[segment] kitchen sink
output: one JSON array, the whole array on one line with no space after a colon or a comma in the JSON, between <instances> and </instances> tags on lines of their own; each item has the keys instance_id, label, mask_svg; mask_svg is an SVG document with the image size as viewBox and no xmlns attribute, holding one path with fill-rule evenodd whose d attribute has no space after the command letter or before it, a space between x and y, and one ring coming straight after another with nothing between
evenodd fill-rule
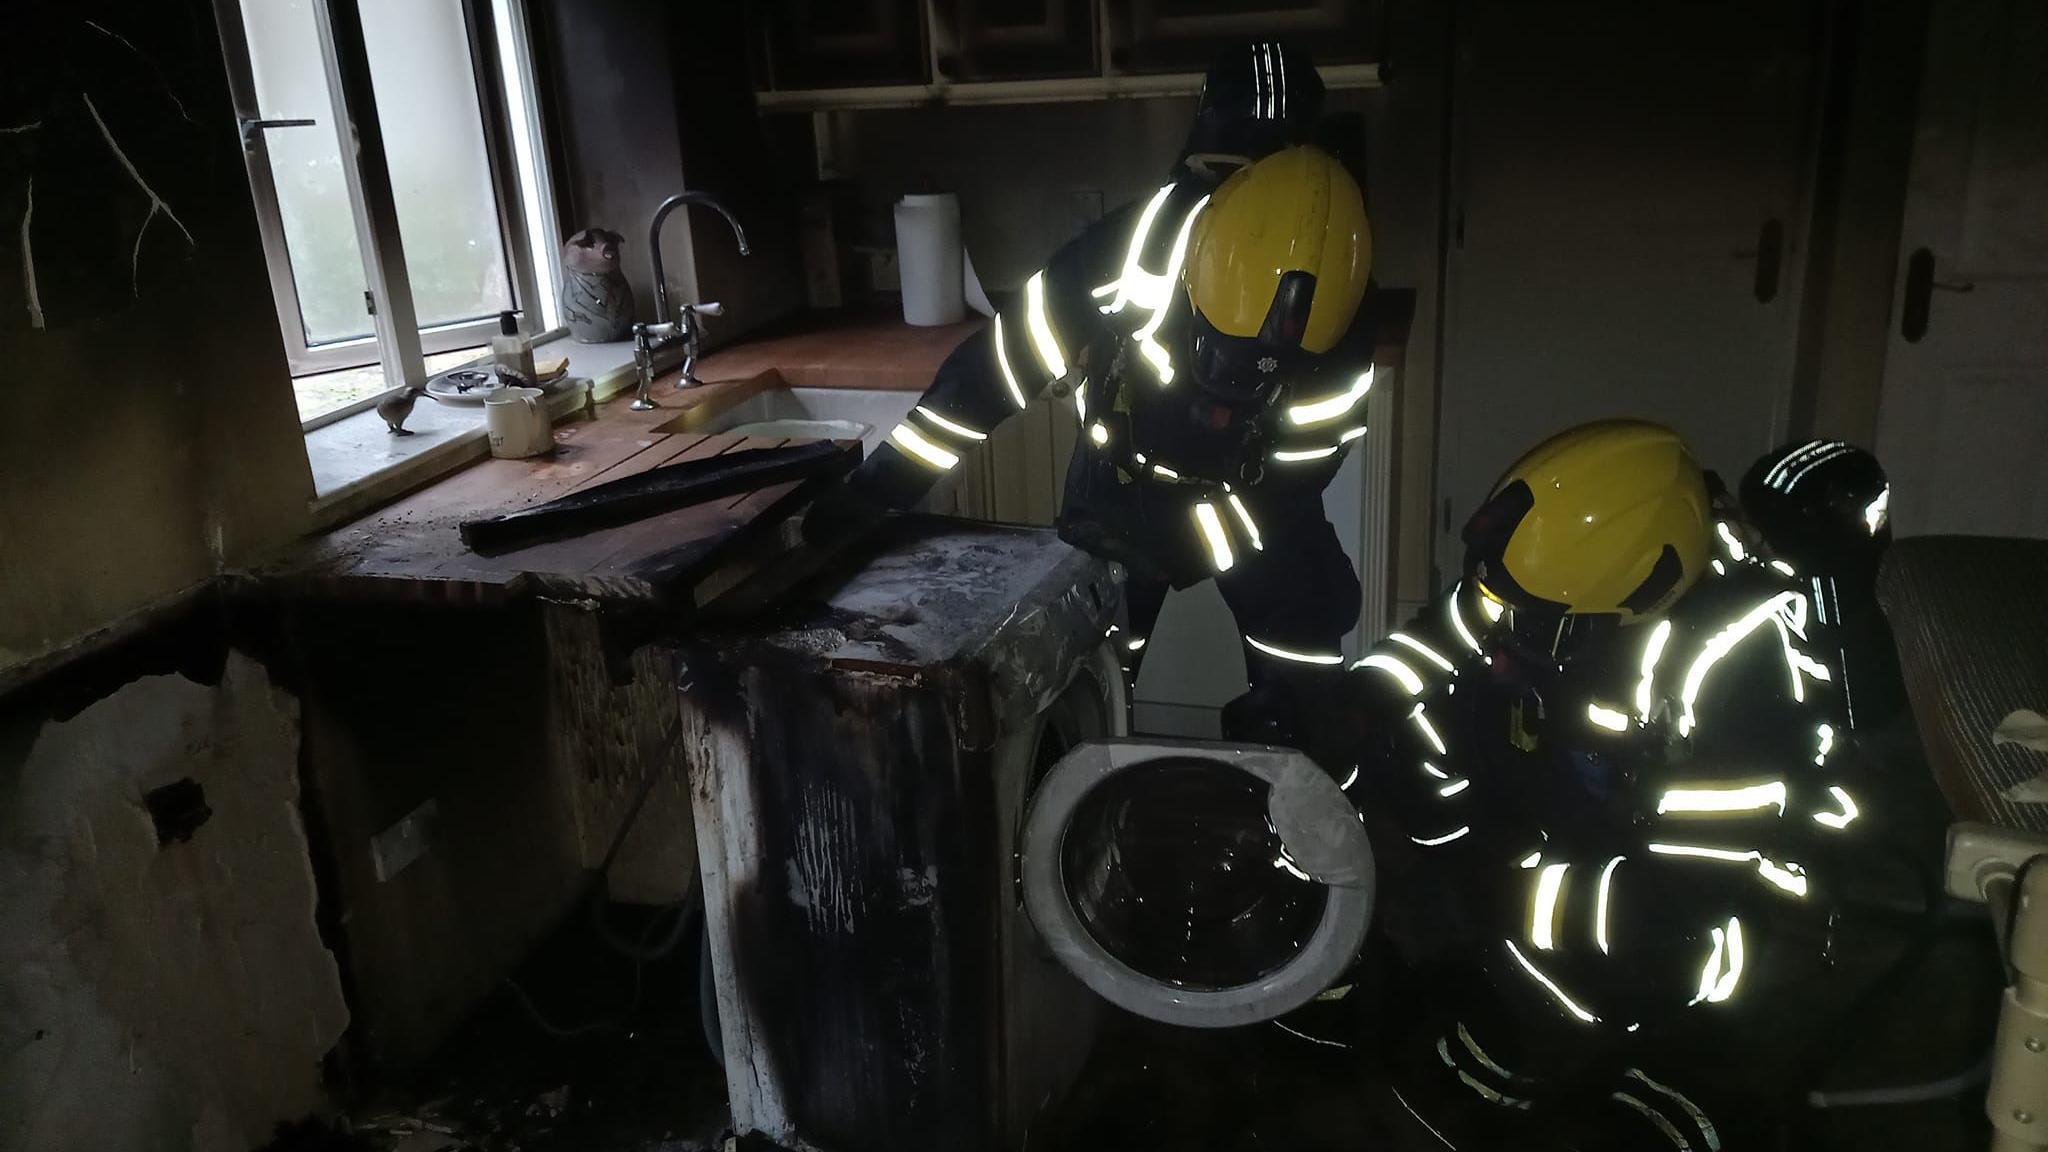
<instances>
[{"instance_id":1,"label":"kitchen sink","mask_svg":"<svg viewBox=\"0 0 2048 1152\"><path fill-rule=\"evenodd\" d=\"M692 430L711 433L732 432L767 438L862 439L865 451L873 451L908 413L919 398L916 392L797 387L766 389L706 420L697 417L687 420Z\"/></svg>"}]
</instances>

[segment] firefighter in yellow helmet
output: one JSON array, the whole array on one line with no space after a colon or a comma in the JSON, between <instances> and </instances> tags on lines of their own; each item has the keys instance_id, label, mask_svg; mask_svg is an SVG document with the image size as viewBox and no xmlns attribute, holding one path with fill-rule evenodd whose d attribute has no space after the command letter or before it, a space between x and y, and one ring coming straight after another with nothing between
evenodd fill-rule
<instances>
[{"instance_id":1,"label":"firefighter in yellow helmet","mask_svg":"<svg viewBox=\"0 0 2048 1152\"><path fill-rule=\"evenodd\" d=\"M1292 144L1246 164L1221 182L1193 169L1093 228L1026 281L1020 302L952 354L910 415L860 468L840 495L805 519L812 542L846 535L884 509L909 506L1051 384L1068 399L1081 428L1057 524L1063 539L1126 566L1128 622L1120 636L1133 672L1167 589L1214 578L1242 633L1255 692L1237 730L1284 735L1289 681L1326 673L1340 662L1339 643L1358 618L1359 581L1322 511L1321 493L1364 428L1365 399L1373 383L1369 326L1364 317L1373 248L1361 187L1341 162L1318 147ZM1256 109L1275 112L1285 104L1257 85ZM1258 78L1287 72L1275 54Z\"/></svg>"},{"instance_id":2,"label":"firefighter in yellow helmet","mask_svg":"<svg viewBox=\"0 0 2048 1152\"><path fill-rule=\"evenodd\" d=\"M1825 1000L1827 927L1842 906L1839 878L1876 802L1873 782L1854 777L1842 670L1823 579L1797 570L1752 527L1671 430L1651 423L1613 420L1573 429L1544 442L1510 468L1466 526L1464 576L1452 591L1358 662L1341 730L1318 733L1312 749L1371 823L1385 880L1380 926L1438 1009L1408 1036L1409 1101L1437 1125L1483 1145L1545 1147L1558 1133L1571 1148L1717 1149L1782 1098L1787 1068L1776 1061ZM1862 509L1883 485L1870 457L1842 445L1831 466L1855 474Z\"/></svg>"}]
</instances>

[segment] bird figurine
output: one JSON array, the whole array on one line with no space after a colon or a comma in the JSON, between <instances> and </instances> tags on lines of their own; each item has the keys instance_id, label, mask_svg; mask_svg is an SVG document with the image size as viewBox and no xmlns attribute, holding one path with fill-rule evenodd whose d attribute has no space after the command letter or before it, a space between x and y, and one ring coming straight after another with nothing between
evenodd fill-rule
<instances>
[{"instance_id":1,"label":"bird figurine","mask_svg":"<svg viewBox=\"0 0 2048 1152\"><path fill-rule=\"evenodd\" d=\"M581 343L607 343L625 340L630 333L634 309L633 291L620 266L619 251L623 238L617 233L600 227L575 232L563 246L563 279L560 298L563 316L572 338Z\"/></svg>"},{"instance_id":2,"label":"bird figurine","mask_svg":"<svg viewBox=\"0 0 2048 1152\"><path fill-rule=\"evenodd\" d=\"M418 398L426 394L425 387L417 385L409 385L380 401L376 406L376 412L387 424L392 435L412 435L413 433L402 426L409 416Z\"/></svg>"}]
</instances>

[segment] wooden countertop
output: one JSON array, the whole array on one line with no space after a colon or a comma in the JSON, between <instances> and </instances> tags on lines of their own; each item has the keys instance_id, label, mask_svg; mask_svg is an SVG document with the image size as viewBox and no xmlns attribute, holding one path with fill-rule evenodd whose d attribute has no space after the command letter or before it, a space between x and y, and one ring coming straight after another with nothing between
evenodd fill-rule
<instances>
[{"instance_id":1,"label":"wooden countertop","mask_svg":"<svg viewBox=\"0 0 2048 1152\"><path fill-rule=\"evenodd\" d=\"M651 517L639 522L491 557L478 556L461 541L458 528L466 520L532 506L588 487L681 460L772 444L699 430L716 416L761 391L786 386L774 372L745 379L718 381L683 393L658 383L656 411L633 411L626 393L598 407L593 417L566 422L554 428L555 450L550 456L519 460L487 459L460 470L346 526L314 538L260 574L299 594L353 598L478 602L506 600L536 588L647 599L637 581L650 559L668 556L684 545L711 552L752 522L785 515L798 483L773 486L752 494Z\"/></svg>"},{"instance_id":2,"label":"wooden countertop","mask_svg":"<svg viewBox=\"0 0 2048 1152\"><path fill-rule=\"evenodd\" d=\"M870 316L859 318L831 317L799 331L743 341L706 356L698 366L698 377L708 382L747 378L772 369L792 387L845 388L920 392L927 388L942 363L960 343L989 323L977 314L959 323L933 327L912 327L895 318ZM1376 288L1370 298L1375 344L1390 348L1406 344L1415 304L1413 290Z\"/></svg>"},{"instance_id":3,"label":"wooden countertop","mask_svg":"<svg viewBox=\"0 0 2048 1152\"><path fill-rule=\"evenodd\" d=\"M919 391L928 386L946 356L986 322L976 317L959 324L921 329L887 318L827 318L806 329L743 342L704 357L697 370L705 386L680 393L672 387L677 372L662 375L650 392L659 409L640 413L629 408L630 389L594 409L590 418L568 420L555 428L556 451L543 459L478 461L333 531L312 538L263 572L302 593L381 598L490 601L511 597L552 578L541 570L575 560L578 547L567 542L542 547L545 556L517 553L489 559L475 555L458 539L457 526L464 520L531 506L679 459L729 451L742 445L733 436L708 436L695 430L760 391L784 386ZM735 530L746 517L774 514L789 485L721 506L731 523L664 523L680 513L654 519L641 534L650 548L664 526L671 546L681 533ZM627 557L615 549L601 568L616 570Z\"/></svg>"},{"instance_id":4,"label":"wooden countertop","mask_svg":"<svg viewBox=\"0 0 2048 1152\"><path fill-rule=\"evenodd\" d=\"M516 553L488 559L473 554L457 536L460 521L543 503L586 487L688 457L717 454L740 446L738 439L696 431L722 412L767 388L796 387L922 391L954 348L987 323L978 316L954 325L919 329L893 319L830 319L804 330L743 342L706 356L697 367L705 386L682 393L672 388L675 372L658 379L651 393L660 408L637 413L628 406L630 390L595 408L592 418L569 421L555 428L556 451L547 458L479 461L337 530L315 537L264 571L302 592L409 599L497 600L517 595L552 578L580 546L542 545L545 557ZM677 544L679 532L733 533L753 517L774 519L793 484L716 506L725 520L653 518L638 535L641 550ZM1375 320L1396 343L1401 337L1411 293L1387 294ZM592 568L613 572L639 553L614 548Z\"/></svg>"},{"instance_id":5,"label":"wooden countertop","mask_svg":"<svg viewBox=\"0 0 2048 1152\"><path fill-rule=\"evenodd\" d=\"M698 364L698 377L708 382L747 378L772 369L791 387L843 388L922 392L929 385L941 364L961 342L988 323L976 315L961 323L934 327L914 327L897 320L867 320L831 322L816 329L746 341L709 354Z\"/></svg>"}]
</instances>

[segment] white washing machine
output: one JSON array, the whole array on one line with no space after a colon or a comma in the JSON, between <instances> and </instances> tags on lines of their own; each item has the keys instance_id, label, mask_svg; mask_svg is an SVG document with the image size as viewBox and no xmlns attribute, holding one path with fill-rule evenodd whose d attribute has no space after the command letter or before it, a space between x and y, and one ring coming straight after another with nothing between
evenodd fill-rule
<instances>
[{"instance_id":1,"label":"white washing machine","mask_svg":"<svg viewBox=\"0 0 2048 1152\"><path fill-rule=\"evenodd\" d=\"M681 739L691 774L710 953L729 1095L737 1130L791 1148L836 1152L1024 1149L1032 1123L1059 1105L1089 1056L1106 1004L1173 1024L1215 1028L1275 1018L1320 993L1356 957L1372 912L1373 871L1364 828L1334 782L1291 750L1125 739L1128 698L1106 631L1121 600L1113 569L1043 531L928 517L894 519L865 567L779 631L703 638L686 658Z\"/></svg>"},{"instance_id":2,"label":"white washing machine","mask_svg":"<svg viewBox=\"0 0 2048 1152\"><path fill-rule=\"evenodd\" d=\"M1058 1104L1093 1046L1102 1001L1066 972L1027 920L1016 875L1017 841L1035 782L1075 745L1121 733L1128 707L1121 673L1104 636L1121 599L1112 567L1060 542L1050 531L928 517L900 517L885 527L866 566L778 631L698 639L682 689L682 742L690 769L719 1027L735 1129L789 1148L837 1152L1022 1149L1033 1120Z\"/></svg>"}]
</instances>

